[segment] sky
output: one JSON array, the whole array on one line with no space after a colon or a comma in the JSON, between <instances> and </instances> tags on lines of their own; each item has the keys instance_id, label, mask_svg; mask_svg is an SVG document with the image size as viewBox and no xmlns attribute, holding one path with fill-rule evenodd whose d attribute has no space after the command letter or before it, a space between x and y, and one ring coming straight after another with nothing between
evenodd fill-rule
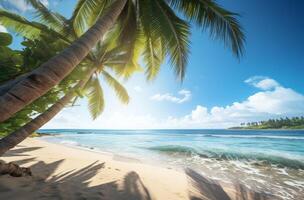
<instances>
[{"instance_id":1,"label":"sky","mask_svg":"<svg viewBox=\"0 0 304 200\"><path fill-rule=\"evenodd\" d=\"M103 84L106 104L105 111L100 117L93 121L88 112L86 100L82 99L78 101L77 106L66 108L42 128L74 128L97 129L184 129L225 128L238 125L243 122L250 122L282 117L300 116L304 115L304 22L303 1L297 0L233 0L218 0L219 4L230 10L240 14L239 20L243 27L246 34L245 55L239 60L232 55L231 51L220 42L209 37L208 31L203 31L194 26L192 27L191 44L191 51L185 79L182 83L177 80L169 63L163 63L159 76L152 82L147 82L143 73L138 73L126 82L122 81L129 93L131 100L127 106L120 103L112 90ZM69 17L75 5L75 0L43 0L43 3L51 9ZM19 13L27 17L31 18L32 9L21 0L2 0L1 6ZM16 37L12 48L20 48L20 38ZM5 31L5 28L0 26L0 31Z\"/></svg>"}]
</instances>

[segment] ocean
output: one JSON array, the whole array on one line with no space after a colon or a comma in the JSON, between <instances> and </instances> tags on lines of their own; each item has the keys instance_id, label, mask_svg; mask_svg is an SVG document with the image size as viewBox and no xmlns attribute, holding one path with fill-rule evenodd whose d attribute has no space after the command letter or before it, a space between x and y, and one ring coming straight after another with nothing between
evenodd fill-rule
<instances>
[{"instance_id":1,"label":"ocean","mask_svg":"<svg viewBox=\"0 0 304 200\"><path fill-rule=\"evenodd\" d=\"M180 170L187 168L191 168L198 171L203 175L216 180L229 183L240 183L251 189L275 195L284 199L304 199L304 130L106 130L55 129L51 130L41 130L38 132L56 134L55 136L41 138L46 141L98 151L107 152L112 154L134 159L144 163L155 164Z\"/></svg>"}]
</instances>

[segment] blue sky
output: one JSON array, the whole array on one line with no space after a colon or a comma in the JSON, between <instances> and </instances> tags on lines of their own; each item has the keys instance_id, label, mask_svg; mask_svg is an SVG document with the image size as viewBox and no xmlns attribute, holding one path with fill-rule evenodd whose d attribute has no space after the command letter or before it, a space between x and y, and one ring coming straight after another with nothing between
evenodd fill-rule
<instances>
[{"instance_id":1,"label":"blue sky","mask_svg":"<svg viewBox=\"0 0 304 200\"><path fill-rule=\"evenodd\" d=\"M128 81L124 83L129 91L131 98L130 104L126 106L119 103L113 92L104 86L106 102L106 108L104 114L93 122L88 113L85 99L78 102L79 106L72 108L67 108L43 128L193 128L222 128L237 125L242 122L261 120L273 117L304 115L304 45L304 14L302 10L304 2L295 0L271 0L265 1L259 0L253 1L243 0L226 1L222 0L217 2L230 10L241 14L240 21L245 31L246 36L245 55L239 60L235 58L229 50L219 41L211 39L207 32L202 32L193 25L191 40L191 52L186 77L182 84L175 79L173 72L168 64L164 63L157 79L151 83L146 82L142 73L137 74ZM59 1L55 0L43 0L48 7L69 17L75 4L74 0ZM17 10L27 17L31 17L31 8L19 2L23 0L4 0L9 8ZM18 38L12 47L18 48Z\"/></svg>"}]
</instances>

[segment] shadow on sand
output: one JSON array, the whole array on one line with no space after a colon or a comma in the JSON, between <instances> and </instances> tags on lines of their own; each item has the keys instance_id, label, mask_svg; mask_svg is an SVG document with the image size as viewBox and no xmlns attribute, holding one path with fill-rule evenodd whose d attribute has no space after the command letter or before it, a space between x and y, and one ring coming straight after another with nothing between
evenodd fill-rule
<instances>
[{"instance_id":1,"label":"shadow on sand","mask_svg":"<svg viewBox=\"0 0 304 200\"><path fill-rule=\"evenodd\" d=\"M146 187L137 173L132 171L124 175L123 180L109 182L105 182L101 184L91 183L91 179L97 175L102 181L103 171L105 168L105 163L101 163L96 161L80 169L67 171L58 174L54 173L64 160L58 160L51 163L45 163L27 155L26 152L34 151L40 149L41 147L28 148L19 146L19 148L10 151L3 157L10 157L15 156L18 158L27 157L13 162L19 165L29 164L34 176L18 177L0 176L0 199L18 199L22 200L33 199L74 199L78 200L89 199L112 200L152 200L151 194ZM195 171L189 168L185 170L191 188L189 192L189 200L196 200L261 200L276 199L278 198L261 193L254 192L247 189L241 185L236 185L232 188L234 192L234 196L229 196L219 183L206 178Z\"/></svg>"},{"instance_id":2,"label":"shadow on sand","mask_svg":"<svg viewBox=\"0 0 304 200\"><path fill-rule=\"evenodd\" d=\"M189 168L185 170L185 171L188 177L189 181L192 186L194 190L189 192L189 196L190 200L245 200L274 200L279 198L263 193L252 191L239 184L235 184L233 189L232 187L232 189L234 194L232 199L226 192L225 192L223 188L218 182L208 179L197 172Z\"/></svg>"},{"instance_id":3,"label":"shadow on sand","mask_svg":"<svg viewBox=\"0 0 304 200\"><path fill-rule=\"evenodd\" d=\"M15 163L19 165L33 163L30 167L34 175L32 176L20 177L0 176L0 199L18 199L22 200L33 199L80 199L91 199L114 200L150 200L152 199L148 190L144 185L139 176L136 172L130 172L125 175L123 180L120 184L116 181L108 182L97 185L90 184L90 179L99 173L103 173L105 163L94 162L89 165L78 170L71 170L57 175L53 175L57 168L65 160L60 160L50 163L43 163L45 162L35 160L35 158L27 158L15 161ZM5 157L25 155L26 151L33 151L40 148L18 148L20 149L13 150L4 155Z\"/></svg>"},{"instance_id":4,"label":"shadow on sand","mask_svg":"<svg viewBox=\"0 0 304 200\"><path fill-rule=\"evenodd\" d=\"M43 148L41 147L21 147L22 148L14 149L13 149L9 151L6 153L5 153L4 157L22 156L29 156L29 155L24 153L29 152L37 150ZM19 147L21 146L17 146Z\"/></svg>"}]
</instances>

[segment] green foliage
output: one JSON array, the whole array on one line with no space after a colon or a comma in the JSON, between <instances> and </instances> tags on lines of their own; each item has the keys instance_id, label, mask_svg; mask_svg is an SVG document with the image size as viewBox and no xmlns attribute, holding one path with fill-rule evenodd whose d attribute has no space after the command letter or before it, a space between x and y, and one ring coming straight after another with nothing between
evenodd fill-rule
<instances>
[{"instance_id":1,"label":"green foliage","mask_svg":"<svg viewBox=\"0 0 304 200\"><path fill-rule=\"evenodd\" d=\"M70 22L73 23L73 27L75 32L78 37L80 36L89 28L94 24L96 20L99 16L105 9L107 5L110 1L108 0L79 0L77 3L72 15Z\"/></svg>"},{"instance_id":2,"label":"green foliage","mask_svg":"<svg viewBox=\"0 0 304 200\"><path fill-rule=\"evenodd\" d=\"M104 98L103 91L100 85L98 78L94 77L92 77L88 83L86 87L88 100L88 107L93 119L95 119L103 112L104 108Z\"/></svg>"},{"instance_id":3,"label":"green foliage","mask_svg":"<svg viewBox=\"0 0 304 200\"><path fill-rule=\"evenodd\" d=\"M40 35L41 31L41 29L46 29L46 27L44 26L39 25L33 22L31 22L25 19L25 18L13 13L12 13L0 8L0 23L7 28L25 37L30 38L36 38Z\"/></svg>"},{"instance_id":4,"label":"green foliage","mask_svg":"<svg viewBox=\"0 0 304 200\"><path fill-rule=\"evenodd\" d=\"M112 76L107 72L104 70L103 69L102 73L105 80L108 84L109 86L113 88L117 96L122 103L128 104L130 99L128 94L125 88Z\"/></svg>"},{"instance_id":5,"label":"green foliage","mask_svg":"<svg viewBox=\"0 0 304 200\"><path fill-rule=\"evenodd\" d=\"M60 51L66 47L62 42L56 41L50 36L45 35L41 35L40 39L30 40L26 39L21 43L25 48L21 51L12 50L8 47L0 47L0 83L4 84L8 81L13 80L17 77L31 71L39 66L51 57L57 54L58 51ZM1 135L5 135L13 131L22 126L28 122L34 117L38 114L42 113L51 105L58 101L59 98L69 90L71 86L76 80L71 79L71 78L75 72L73 72L70 76L65 79L61 84L57 86L52 89L47 93L29 105L19 112L14 116L8 120L0 124Z\"/></svg>"},{"instance_id":6,"label":"green foliage","mask_svg":"<svg viewBox=\"0 0 304 200\"><path fill-rule=\"evenodd\" d=\"M148 81L154 79L158 73L166 55L168 56L177 77L181 80L184 78L185 74L190 43L189 39L190 31L190 23L195 24L204 31L209 30L211 37L220 39L225 45L229 46L234 54L238 57L242 55L244 47L243 47L245 39L242 28L237 19L238 15L223 8L213 0L128 0L126 5L119 17L115 25L110 34L118 37L118 45L128 53L125 56L125 64L117 63L112 66L117 75L129 78L135 71L141 71L138 61L142 55L146 70L146 74ZM78 0L75 8L69 21L59 14L51 12L38 0L27 0L35 9L36 16L43 24L28 21L20 16L7 12L4 10L0 10L0 23L22 35L27 37L32 38L38 35L42 32L47 32L68 42L72 41L81 35L92 26L113 1L107 0Z\"/></svg>"},{"instance_id":7,"label":"green foliage","mask_svg":"<svg viewBox=\"0 0 304 200\"><path fill-rule=\"evenodd\" d=\"M234 127L234 128L253 129L304 129L304 118L303 116L301 117L294 117L290 118L286 117L287 118L274 119L270 119L266 121L252 122L245 123L241 123L241 127Z\"/></svg>"},{"instance_id":8,"label":"green foliage","mask_svg":"<svg viewBox=\"0 0 304 200\"><path fill-rule=\"evenodd\" d=\"M236 18L238 15L223 8L212 0L128 0L126 5L113 28L109 31L112 36L118 37L118 45L128 53L125 56L125 63L116 63L112 66L117 75L129 78L135 71L141 71L141 67L137 63L141 56L143 57L147 79L152 80L156 77L167 54L177 77L181 80L184 78L186 69L190 43L189 39L190 31L190 23L193 22L204 31L209 30L211 37L220 39L226 45L230 47L232 51L237 57L241 56L243 52L244 36L242 28ZM79 0L76 5L75 9L70 20L68 20L72 25L73 32L76 36L80 36L90 27L91 27L102 13L113 1L105 0Z\"/></svg>"},{"instance_id":9,"label":"green foliage","mask_svg":"<svg viewBox=\"0 0 304 200\"><path fill-rule=\"evenodd\" d=\"M84 23L86 28L90 27L93 23L89 19L87 14L80 12L86 12L87 9L93 9L93 6L97 6L94 11L102 12L98 9L106 7L106 1L79 1L73 15L69 20L58 14L50 11L42 4L37 0L27 0L35 10L36 17L43 23L29 22L24 18L14 14L11 14L5 11L6 20L10 22L10 28L23 34L21 30L13 28L19 24L23 26L29 26L26 28L38 27L39 32L35 32L35 34L25 35L29 38L36 38L33 40L27 40L22 43L25 46L30 46L36 50L34 51L29 51L28 49L24 49L24 53L26 58L25 63L22 68L23 72L32 70L26 67L30 65L33 70L47 60L53 55L57 54L69 44L71 43L70 41L77 39L77 35L82 35L82 30L78 30L77 25ZM122 34L113 28L112 30L118 34L114 35L109 32L102 42L97 45L86 59L81 62L77 68L66 78L60 83L61 94L68 92L74 85L75 81L80 80L85 75L88 68L95 67L97 71L105 71L100 67L107 63L107 68L112 68L113 64L108 63L114 61L119 62L119 66L125 66L131 59L133 63L132 66L137 66L135 62L136 60L129 54L130 50L134 51L133 48L126 48L130 45L124 45L125 43L120 43L121 47L117 49L118 41L122 41ZM105 79L115 91L122 102L127 103L129 99L127 92L114 77L108 75ZM101 105L104 103L93 103L89 101L90 109L89 109L94 119L101 113ZM130 76L138 68L126 67L122 67L115 70L118 74L125 76ZM82 98L85 92L79 88L75 90L76 94L77 95ZM52 44L58 40L59 40L54 47L48 47L48 44ZM38 38L40 40L38 48L34 44ZM49 50L47 51L35 51L40 48ZM0 21L4 17L0 15ZM92 91L90 91L90 96L92 97ZM103 7L100 3L104 3ZM96 85L95 89L99 89ZM100 93L100 89L96 94ZM41 59L36 59L37 56Z\"/></svg>"},{"instance_id":10,"label":"green foliage","mask_svg":"<svg viewBox=\"0 0 304 200\"><path fill-rule=\"evenodd\" d=\"M35 39L39 38L41 34L46 34L55 38L65 41L66 43L70 43L69 37L65 37L61 34L57 32L50 27L49 27L42 23L34 22L30 21L23 17L17 14L13 13L10 12L0 8L0 23L8 29L15 32L17 34L29 39Z\"/></svg>"},{"instance_id":11,"label":"green foliage","mask_svg":"<svg viewBox=\"0 0 304 200\"><path fill-rule=\"evenodd\" d=\"M50 28L55 31L59 33L64 33L64 26L67 22L64 17L57 13L52 12L41 3L40 0L25 0L34 8L34 12L36 16L40 21L40 23L47 25Z\"/></svg>"},{"instance_id":12,"label":"green foliage","mask_svg":"<svg viewBox=\"0 0 304 200\"><path fill-rule=\"evenodd\" d=\"M210 35L223 41L225 45L229 46L234 54L239 57L243 54L244 48L243 44L244 44L245 39L242 28L236 18L236 17L240 16L238 14L231 12L225 9L220 6L213 0L166 0L172 7L177 9L190 21L195 23L204 31L209 28Z\"/></svg>"},{"instance_id":13,"label":"green foliage","mask_svg":"<svg viewBox=\"0 0 304 200\"><path fill-rule=\"evenodd\" d=\"M0 46L7 46L11 44L12 42L12 36L10 34L2 32L0 32Z\"/></svg>"},{"instance_id":14,"label":"green foliage","mask_svg":"<svg viewBox=\"0 0 304 200\"><path fill-rule=\"evenodd\" d=\"M128 79L136 72L142 71L142 69L138 62L143 50L143 36L142 31L138 22L136 11L136 8L132 1L128 1L124 9L119 17L117 21L116 29L113 31L117 38L116 46L125 52L123 58L122 62L112 65L112 67L118 76Z\"/></svg>"},{"instance_id":15,"label":"green foliage","mask_svg":"<svg viewBox=\"0 0 304 200\"><path fill-rule=\"evenodd\" d=\"M190 32L189 28L189 24L185 21L177 16L171 8L162 0L151 0L147 1L140 1L141 11L141 16L143 28L148 37L148 41L153 40L154 41L158 39L162 42L162 47L169 56L171 62L177 76L181 81L184 76L187 63L187 59L189 51L189 36ZM146 57L151 57L152 53L151 50L146 50ZM146 44L146 49L151 48L152 43L150 41L150 44ZM149 72L147 76L151 79L153 73ZM152 61L148 62L148 66L152 64ZM147 70L151 71L152 67L150 66ZM147 52L151 52L148 55ZM161 57L157 58L161 60ZM157 73L158 69L155 70Z\"/></svg>"},{"instance_id":16,"label":"green foliage","mask_svg":"<svg viewBox=\"0 0 304 200\"><path fill-rule=\"evenodd\" d=\"M20 51L12 50L11 48L4 46L0 46L0 72L1 70L0 77L0 84L3 82L8 81L8 80L18 76L23 73L26 71L20 66L23 64L23 56L22 56Z\"/></svg>"}]
</instances>

